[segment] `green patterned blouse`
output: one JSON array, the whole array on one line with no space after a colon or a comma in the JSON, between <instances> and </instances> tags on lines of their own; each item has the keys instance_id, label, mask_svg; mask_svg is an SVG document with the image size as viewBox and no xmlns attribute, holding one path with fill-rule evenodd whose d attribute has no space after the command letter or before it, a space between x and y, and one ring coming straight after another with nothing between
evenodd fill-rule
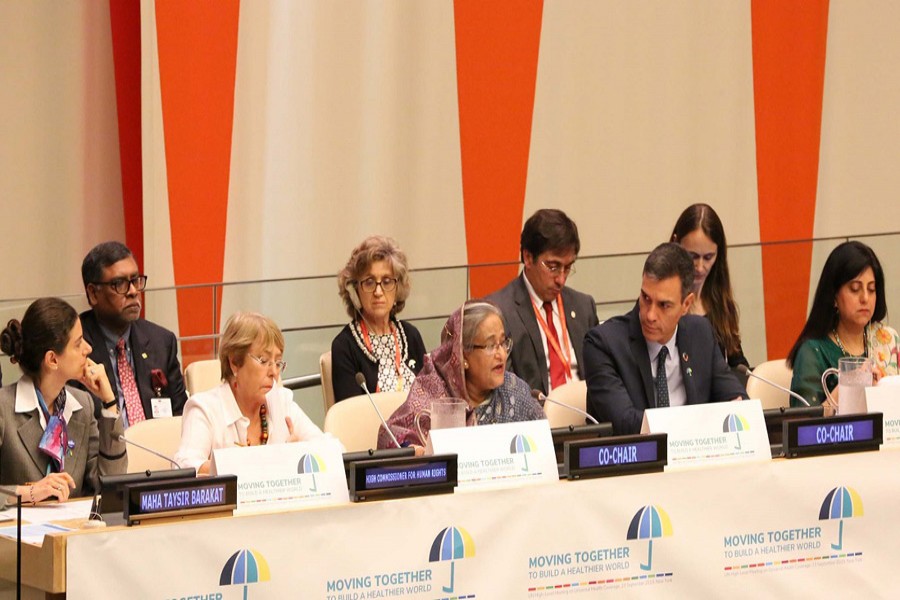
<instances>
[{"instance_id":1,"label":"green patterned blouse","mask_svg":"<svg viewBox=\"0 0 900 600\"><path fill-rule=\"evenodd\" d=\"M823 339L810 339L805 341L798 351L793 365L792 390L808 400L813 405L821 404L826 397L820 382L822 373L829 368L837 368L839 358L847 356L829 336ZM874 360L876 378L900 373L898 369L898 358L900 342L897 331L876 321L867 327L868 347L868 356ZM830 376L827 381L830 392L837 384L837 376ZM791 398L791 406L801 406L796 399Z\"/></svg>"}]
</instances>

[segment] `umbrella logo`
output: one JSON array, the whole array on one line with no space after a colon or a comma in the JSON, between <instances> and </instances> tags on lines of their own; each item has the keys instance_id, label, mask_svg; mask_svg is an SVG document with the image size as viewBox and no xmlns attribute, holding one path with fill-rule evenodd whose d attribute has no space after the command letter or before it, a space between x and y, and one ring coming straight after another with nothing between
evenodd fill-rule
<instances>
[{"instance_id":1,"label":"umbrella logo","mask_svg":"<svg viewBox=\"0 0 900 600\"><path fill-rule=\"evenodd\" d=\"M750 427L745 418L736 414L732 413L727 415L723 423L723 432L727 433L732 432L736 433L737 441L738 444L736 448L737 450L741 450L740 431L748 431Z\"/></svg>"},{"instance_id":2,"label":"umbrella logo","mask_svg":"<svg viewBox=\"0 0 900 600\"><path fill-rule=\"evenodd\" d=\"M536 451L537 447L533 439L526 435L517 434L512 439L510 445L510 454L524 454L524 466L523 471L528 472L528 465L527 454Z\"/></svg>"},{"instance_id":3,"label":"umbrella logo","mask_svg":"<svg viewBox=\"0 0 900 600\"><path fill-rule=\"evenodd\" d=\"M270 580L270 572L268 564L262 554L255 550L249 549L241 549L232 555L225 564L221 573L219 586L232 585L244 585L243 599L247 600L247 588L248 584L261 582Z\"/></svg>"},{"instance_id":4,"label":"umbrella logo","mask_svg":"<svg viewBox=\"0 0 900 600\"><path fill-rule=\"evenodd\" d=\"M837 544L830 544L833 550L842 550L843 518L863 517L863 502L857 491L852 488L843 486L832 489L826 496L820 509L819 520L839 519L839 539Z\"/></svg>"},{"instance_id":5,"label":"umbrella logo","mask_svg":"<svg viewBox=\"0 0 900 600\"><path fill-rule=\"evenodd\" d=\"M321 458L314 454L304 454L300 459L298 463L297 470L298 474L312 474L312 483L311 492L317 492L317 488L315 478L315 473L326 471L325 463Z\"/></svg>"},{"instance_id":6,"label":"umbrella logo","mask_svg":"<svg viewBox=\"0 0 900 600\"><path fill-rule=\"evenodd\" d=\"M442 586L443 592L450 593L454 592L455 563L456 559L475 557L475 544L470 534L464 528L451 526L440 531L434 540L429 555L429 562L436 562L451 561L451 574L449 587Z\"/></svg>"},{"instance_id":7,"label":"umbrella logo","mask_svg":"<svg viewBox=\"0 0 900 600\"><path fill-rule=\"evenodd\" d=\"M670 518L663 508L658 506L649 505L641 508L634 516L628 528L627 540L649 539L648 561L646 565L641 562L640 566L641 570L648 571L652 569L652 543L654 538L669 537L673 532Z\"/></svg>"}]
</instances>

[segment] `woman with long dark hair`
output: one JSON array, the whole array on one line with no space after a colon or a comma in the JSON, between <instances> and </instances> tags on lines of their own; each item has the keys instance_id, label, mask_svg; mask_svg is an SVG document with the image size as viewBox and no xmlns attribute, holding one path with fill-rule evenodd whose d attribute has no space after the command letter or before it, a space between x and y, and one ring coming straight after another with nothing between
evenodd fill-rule
<instances>
[{"instance_id":1,"label":"woman with long dark hair","mask_svg":"<svg viewBox=\"0 0 900 600\"><path fill-rule=\"evenodd\" d=\"M687 250L694 262L694 281L693 290L695 297L690 313L708 317L718 343L724 354L729 367L736 369L739 365L750 366L742 351L739 327L739 313L732 290L727 259L727 245L723 225L717 214L708 204L692 204L682 212L675 225L670 241L677 243Z\"/></svg>"},{"instance_id":2,"label":"woman with long dark hair","mask_svg":"<svg viewBox=\"0 0 900 600\"><path fill-rule=\"evenodd\" d=\"M821 384L821 375L828 368L837 367L840 357L864 356L873 360L875 378L898 374L898 333L882 323L887 311L883 270L877 257L871 248L857 240L839 244L830 254L821 273L808 319L786 360L793 369L791 389L813 404L821 404L826 397ZM837 377L832 377L829 383L832 396L837 396Z\"/></svg>"}]
</instances>

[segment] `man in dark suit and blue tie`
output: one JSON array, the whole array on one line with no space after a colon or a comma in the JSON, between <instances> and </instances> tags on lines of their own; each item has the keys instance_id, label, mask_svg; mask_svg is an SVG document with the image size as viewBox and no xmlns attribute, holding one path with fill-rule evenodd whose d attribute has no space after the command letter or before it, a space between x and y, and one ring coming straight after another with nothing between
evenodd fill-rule
<instances>
[{"instance_id":1,"label":"man in dark suit and blue tie","mask_svg":"<svg viewBox=\"0 0 900 600\"><path fill-rule=\"evenodd\" d=\"M728 368L716 342L710 323L704 317L687 314L694 299L692 288L694 274L692 259L679 244L665 243L654 249L645 261L639 298L635 307L630 313L610 319L589 331L584 342L584 357L588 396L588 412L601 421L610 421L617 435L640 433L644 410L650 408L731 400L747 397L745 390Z\"/></svg>"}]
</instances>

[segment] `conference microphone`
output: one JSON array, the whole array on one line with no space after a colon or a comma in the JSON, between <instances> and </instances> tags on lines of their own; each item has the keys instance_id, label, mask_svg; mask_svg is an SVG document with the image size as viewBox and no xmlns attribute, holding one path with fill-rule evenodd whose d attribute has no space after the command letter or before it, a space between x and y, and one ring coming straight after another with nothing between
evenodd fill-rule
<instances>
[{"instance_id":1,"label":"conference microphone","mask_svg":"<svg viewBox=\"0 0 900 600\"><path fill-rule=\"evenodd\" d=\"M531 393L534 398L543 406L545 402L549 402L565 408L581 415L594 424L599 425L599 422L595 418L585 411L573 406L561 402L548 397L540 390L534 389Z\"/></svg>"},{"instance_id":2,"label":"conference microphone","mask_svg":"<svg viewBox=\"0 0 900 600\"><path fill-rule=\"evenodd\" d=\"M740 373L749 377L755 378L767 384L788 394L792 397L797 399L804 405L808 407L812 405L807 400L795 392L768 379L754 373L745 365L741 364L736 367L736 370Z\"/></svg>"},{"instance_id":3,"label":"conference microphone","mask_svg":"<svg viewBox=\"0 0 900 600\"><path fill-rule=\"evenodd\" d=\"M356 382L361 388L364 391L373 407L386 431L397 448L401 448L400 444L389 427L386 421L369 391L367 387L364 375L360 372L357 372L355 378Z\"/></svg>"},{"instance_id":4,"label":"conference microphone","mask_svg":"<svg viewBox=\"0 0 900 600\"><path fill-rule=\"evenodd\" d=\"M150 448L136 442L129 440L123 435L120 434L117 439L123 442L127 445L132 445L138 448L165 460L172 464L176 470L182 468L171 458Z\"/></svg>"}]
</instances>

